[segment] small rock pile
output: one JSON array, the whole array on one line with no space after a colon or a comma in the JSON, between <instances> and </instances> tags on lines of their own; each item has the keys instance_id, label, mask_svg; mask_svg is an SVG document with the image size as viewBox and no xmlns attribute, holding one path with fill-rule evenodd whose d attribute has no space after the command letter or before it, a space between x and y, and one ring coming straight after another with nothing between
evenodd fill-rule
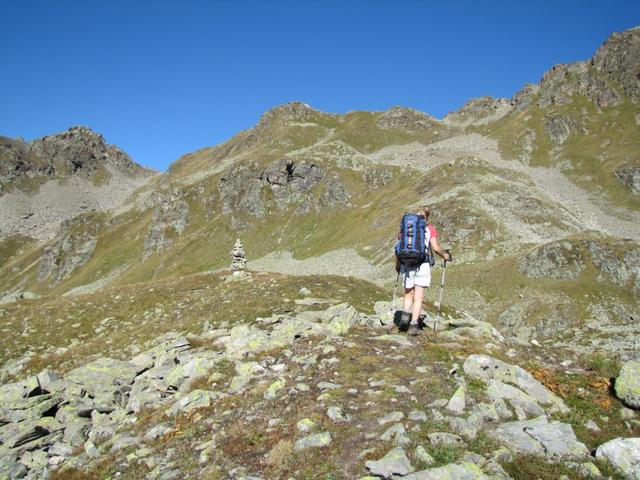
<instances>
[{"instance_id":1,"label":"small rock pile","mask_svg":"<svg viewBox=\"0 0 640 480\"><path fill-rule=\"evenodd\" d=\"M242 242L238 239L237 239L231 252L232 260L231 267L230 267L232 271L244 271L246 267L246 260L245 251Z\"/></svg>"}]
</instances>

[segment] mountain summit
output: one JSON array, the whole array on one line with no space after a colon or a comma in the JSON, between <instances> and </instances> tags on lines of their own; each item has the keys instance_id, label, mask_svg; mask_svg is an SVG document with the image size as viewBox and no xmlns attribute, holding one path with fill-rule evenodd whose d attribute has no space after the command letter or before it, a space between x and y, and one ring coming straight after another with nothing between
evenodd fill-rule
<instances>
[{"instance_id":1,"label":"mountain summit","mask_svg":"<svg viewBox=\"0 0 640 480\"><path fill-rule=\"evenodd\" d=\"M106 143L103 136L86 127L74 126L63 132L27 142L21 139L0 137L0 239L17 233L41 240L53 237L59 223L72 218L82 212L92 210L101 211L113 209L121 204L133 190L144 183L154 172L137 164L120 148Z\"/></svg>"}]
</instances>

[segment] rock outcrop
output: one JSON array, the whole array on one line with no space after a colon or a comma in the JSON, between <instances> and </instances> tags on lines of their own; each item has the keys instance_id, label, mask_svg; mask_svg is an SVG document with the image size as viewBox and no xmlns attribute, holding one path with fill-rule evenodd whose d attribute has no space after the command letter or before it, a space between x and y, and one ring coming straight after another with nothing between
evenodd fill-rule
<instances>
[{"instance_id":1,"label":"rock outcrop","mask_svg":"<svg viewBox=\"0 0 640 480\"><path fill-rule=\"evenodd\" d=\"M616 395L626 404L630 407L640 411L640 360L625 362L616 380L615 387Z\"/></svg>"},{"instance_id":2,"label":"rock outcrop","mask_svg":"<svg viewBox=\"0 0 640 480\"><path fill-rule=\"evenodd\" d=\"M184 198L183 192L179 190L170 189L156 192L151 201L154 206L153 214L150 226L144 242L144 256L147 257L155 253L170 247L173 243L174 237L181 235L188 225L189 219L189 206L187 202Z\"/></svg>"},{"instance_id":3,"label":"rock outcrop","mask_svg":"<svg viewBox=\"0 0 640 480\"><path fill-rule=\"evenodd\" d=\"M38 279L48 281L51 285L55 285L71 275L73 271L83 265L90 259L97 244L97 236L104 223L94 214L86 214L62 222L59 229L59 234L52 244L48 245L43 249L38 274Z\"/></svg>"}]
</instances>

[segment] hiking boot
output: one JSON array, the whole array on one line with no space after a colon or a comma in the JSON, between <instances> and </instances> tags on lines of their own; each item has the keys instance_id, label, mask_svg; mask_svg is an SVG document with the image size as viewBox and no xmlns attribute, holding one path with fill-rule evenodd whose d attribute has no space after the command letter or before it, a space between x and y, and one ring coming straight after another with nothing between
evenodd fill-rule
<instances>
[{"instance_id":1,"label":"hiking boot","mask_svg":"<svg viewBox=\"0 0 640 480\"><path fill-rule=\"evenodd\" d=\"M400 320L398 324L398 330L402 332L406 332L408 329L410 325L411 319L411 313L409 312L404 312L404 310L401 314Z\"/></svg>"},{"instance_id":2,"label":"hiking boot","mask_svg":"<svg viewBox=\"0 0 640 480\"><path fill-rule=\"evenodd\" d=\"M408 329L408 335L411 336L418 336L421 332L419 326L416 324L410 324L409 328Z\"/></svg>"},{"instance_id":3,"label":"hiking boot","mask_svg":"<svg viewBox=\"0 0 640 480\"><path fill-rule=\"evenodd\" d=\"M418 326L421 330L425 328L426 327L426 323L425 322L426 316L425 314L421 314L418 319Z\"/></svg>"}]
</instances>

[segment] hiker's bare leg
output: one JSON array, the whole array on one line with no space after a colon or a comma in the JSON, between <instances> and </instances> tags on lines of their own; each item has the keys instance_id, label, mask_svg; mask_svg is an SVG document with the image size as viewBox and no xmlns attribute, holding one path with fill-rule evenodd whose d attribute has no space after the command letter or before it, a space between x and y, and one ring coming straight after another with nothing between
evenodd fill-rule
<instances>
[{"instance_id":1,"label":"hiker's bare leg","mask_svg":"<svg viewBox=\"0 0 640 480\"><path fill-rule=\"evenodd\" d=\"M417 323L419 317L421 312L423 299L424 295L424 287L419 286L415 285L413 300L412 319L412 323Z\"/></svg>"},{"instance_id":2,"label":"hiker's bare leg","mask_svg":"<svg viewBox=\"0 0 640 480\"><path fill-rule=\"evenodd\" d=\"M407 312L411 311L412 306L414 299L414 290L413 288L409 289L405 288L403 304L403 311Z\"/></svg>"}]
</instances>

